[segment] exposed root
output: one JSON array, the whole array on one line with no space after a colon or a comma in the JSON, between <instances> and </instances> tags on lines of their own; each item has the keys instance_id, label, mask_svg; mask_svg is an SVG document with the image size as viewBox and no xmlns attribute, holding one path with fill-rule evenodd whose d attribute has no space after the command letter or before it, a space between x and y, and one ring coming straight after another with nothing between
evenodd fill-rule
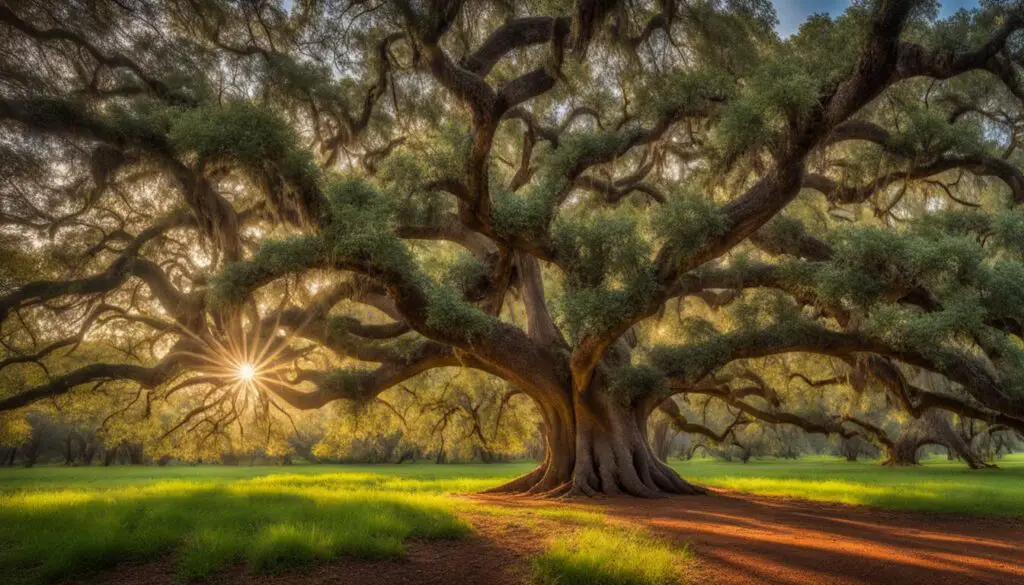
<instances>
[{"instance_id":1,"label":"exposed root","mask_svg":"<svg viewBox=\"0 0 1024 585\"><path fill-rule=\"evenodd\" d=\"M573 395L576 400L568 415L561 415L553 408L542 410L545 414L545 435L548 443L544 462L540 467L503 485L488 491L488 493L519 494L540 498L569 498L625 495L646 498L659 498L675 495L702 495L708 492L683 480L675 471L658 459L647 441L646 416L642 411L619 403L598 392Z\"/></svg>"},{"instance_id":2,"label":"exposed root","mask_svg":"<svg viewBox=\"0 0 1024 585\"><path fill-rule=\"evenodd\" d=\"M566 480L556 481L560 474L550 466L542 466L503 485L483 492L494 494L520 495L541 499L559 498L564 499L593 498L622 495L645 498L661 498L676 495L706 495L709 491L684 480L665 464L655 459L646 462L647 466L637 468L632 465L619 468L608 465L580 465L578 461L575 469Z\"/></svg>"}]
</instances>

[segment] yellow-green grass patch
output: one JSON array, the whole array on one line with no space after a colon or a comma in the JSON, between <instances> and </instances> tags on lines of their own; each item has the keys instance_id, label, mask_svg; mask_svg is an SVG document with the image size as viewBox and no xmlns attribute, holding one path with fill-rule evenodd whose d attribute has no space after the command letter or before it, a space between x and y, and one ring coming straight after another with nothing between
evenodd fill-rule
<instances>
[{"instance_id":1,"label":"yellow-green grass patch","mask_svg":"<svg viewBox=\"0 0 1024 585\"><path fill-rule=\"evenodd\" d=\"M181 576L192 579L203 578L228 565L244 561L252 571L276 571L299 564L332 559L340 555L371 559L400 557L409 538L435 539L458 538L468 534L470 526L453 512L453 500L421 488L402 489L400 481L361 488L362 479L335 474L312 483L297 483L292 475L230 482L170 481L120 488L7 492L0 499L0 567L17 582L46 582L127 562L140 562L173 553Z\"/></svg>"},{"instance_id":2,"label":"yellow-green grass patch","mask_svg":"<svg viewBox=\"0 0 1024 585\"><path fill-rule=\"evenodd\" d=\"M843 460L817 458L797 461L755 460L747 464L708 461L674 462L673 467L685 477L702 485L768 496L792 498L916 511L943 512L1012 517L1024 517L1024 457L1013 455L998 461L1002 469L970 470L961 462L928 460L920 467L882 467L876 462L847 462Z\"/></svg>"},{"instance_id":3,"label":"yellow-green grass patch","mask_svg":"<svg viewBox=\"0 0 1024 585\"><path fill-rule=\"evenodd\" d=\"M679 548L642 530L613 527L585 527L553 538L549 548L533 561L533 582L537 585L666 585L683 582L689 554L685 548Z\"/></svg>"}]
</instances>

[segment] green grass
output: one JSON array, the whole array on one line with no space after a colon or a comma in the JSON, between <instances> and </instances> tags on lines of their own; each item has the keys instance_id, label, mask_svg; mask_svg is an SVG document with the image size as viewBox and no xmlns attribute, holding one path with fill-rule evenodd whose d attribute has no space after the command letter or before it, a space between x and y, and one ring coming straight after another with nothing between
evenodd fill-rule
<instances>
[{"instance_id":1,"label":"green grass","mask_svg":"<svg viewBox=\"0 0 1024 585\"><path fill-rule=\"evenodd\" d=\"M864 461L853 463L835 458L806 458L796 461L770 460L753 460L747 464L702 460L673 462L672 466L684 477L699 484L763 495L928 512L945 512L1008 517L1024 517L1024 454L1014 454L998 462L1002 469L970 470L962 463L935 459L927 460L920 467L900 468L881 467L877 462Z\"/></svg>"},{"instance_id":2,"label":"green grass","mask_svg":"<svg viewBox=\"0 0 1024 585\"><path fill-rule=\"evenodd\" d=\"M146 466L86 467L42 466L29 469L0 467L0 493L21 490L103 488L145 485L164 480L183 480L209 482L231 482L243 479L265 478L284 474L312 478L333 473L342 473L363 487L387 487L397 481L405 488L434 493L469 492L477 491L493 486L532 469L536 464L532 462L436 465L431 463L420 462L400 465L305 465L283 466L229 466L215 465L150 467Z\"/></svg>"},{"instance_id":3,"label":"green grass","mask_svg":"<svg viewBox=\"0 0 1024 585\"><path fill-rule=\"evenodd\" d=\"M642 531L608 527L603 528L591 527L577 530L564 537L557 537L549 548L534 560L533 571L533 581L538 585L664 585L679 582L679 576L689 555L685 549L677 549L661 539L655 538Z\"/></svg>"},{"instance_id":4,"label":"green grass","mask_svg":"<svg viewBox=\"0 0 1024 585\"><path fill-rule=\"evenodd\" d=\"M241 467L207 466L0 469L0 575L5 583L48 582L117 564L173 557L181 580L207 578L223 568L242 562L253 572L277 572L342 556L369 559L401 557L409 540L459 538L469 533L470 527L456 512L467 504L446 494L481 491L530 469L533 463L454 465ZM747 464L702 460L672 463L683 476L700 484L770 495L914 510L1024 517L1024 455L1001 460L1001 470L972 471L957 463L930 461L918 468L883 468L871 462L851 463L826 457L796 461L755 460ZM575 531L569 540L556 540L537 562L537 580L567 584L580 575L608 574L603 583L651 583L655 576L639 576L640 581L615 581L629 572L631 542L647 538L640 534L625 535L599 512L571 507L506 507L480 503L475 510L540 526L539 520L558 522ZM641 566L658 566L652 558L640 562Z\"/></svg>"},{"instance_id":5,"label":"green grass","mask_svg":"<svg viewBox=\"0 0 1024 585\"><path fill-rule=\"evenodd\" d=\"M500 481L490 474L499 469L465 468L463 475L453 468L408 466L382 469L375 473L320 467L299 469L297 474L281 468L246 469L242 468L70 469L6 470L0 478L0 568L17 582L46 582L124 562L138 562L174 554L180 576L187 579L203 578L235 562L245 562L253 572L275 572L309 562L328 560L341 555L367 559L392 558L403 555L405 542L411 538L436 539L461 537L469 533L469 525L454 513L452 500L442 495L448 492L478 490Z\"/></svg>"}]
</instances>

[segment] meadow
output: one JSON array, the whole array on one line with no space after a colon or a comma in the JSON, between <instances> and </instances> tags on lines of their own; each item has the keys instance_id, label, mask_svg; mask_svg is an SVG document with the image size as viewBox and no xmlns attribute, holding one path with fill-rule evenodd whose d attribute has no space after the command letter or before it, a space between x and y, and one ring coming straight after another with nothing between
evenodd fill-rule
<instances>
[{"instance_id":1,"label":"meadow","mask_svg":"<svg viewBox=\"0 0 1024 585\"><path fill-rule=\"evenodd\" d=\"M1024 517L1024 454L1012 454L1000 460L998 469L971 470L960 461L948 461L944 458L925 459L919 467L882 467L875 461L848 462L830 457L805 457L795 461L770 459L754 460L746 464L711 460L677 461L672 465L682 476L706 486L768 496L783 497L912 511L953 513L1020 518Z\"/></svg>"},{"instance_id":2,"label":"meadow","mask_svg":"<svg viewBox=\"0 0 1024 585\"><path fill-rule=\"evenodd\" d=\"M303 465L278 467L179 466L0 469L0 572L16 583L52 582L124 563L141 563L172 556L179 581L202 581L239 564L251 573L279 573L300 566L342 558L373 560L402 558L410 542L465 539L473 533L473 514L552 522L568 527L547 540L546 549L533 559L531 578L535 583L582 583L651 584L677 582L687 563L687 550L661 541L641 529L607 522L597 506L593 512L566 508L527 509L474 502L453 495L479 492L531 468L532 462L481 465L437 465L424 463L370 466ZM874 463L811 458L797 461L756 460L746 464L700 460L672 464L682 475L703 485L767 495L924 511L1024 517L1024 456L1003 459L999 470L969 471L960 464L933 460L918 468L883 468Z\"/></svg>"}]
</instances>

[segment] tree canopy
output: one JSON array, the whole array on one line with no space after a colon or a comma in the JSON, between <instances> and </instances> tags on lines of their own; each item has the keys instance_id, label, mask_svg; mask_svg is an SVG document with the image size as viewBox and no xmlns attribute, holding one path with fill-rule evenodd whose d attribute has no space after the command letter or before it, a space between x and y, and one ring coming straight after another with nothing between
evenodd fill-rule
<instances>
[{"instance_id":1,"label":"tree canopy","mask_svg":"<svg viewBox=\"0 0 1024 585\"><path fill-rule=\"evenodd\" d=\"M551 1L343 0L28 0L0 5L0 250L0 412L92 394L123 396L120 408L150 411L172 400L183 406L163 430L202 438L241 432L337 401L369 405L436 371L477 370L489 402L467 395L465 413L494 412L521 398L537 407L547 445L543 465L502 489L554 495L699 493L656 458L647 441L647 418L659 407L685 429L721 439L753 420L795 425L813 432L881 440L875 424L858 418L844 398L873 390L915 418L932 409L1024 431L1024 176L1017 146L1024 116L1024 5L996 0L940 20L935 0L857 0L842 16L814 15L790 39L777 36L775 11L768 0ZM699 398L733 414L732 426L716 431L686 419L679 402ZM795 387L823 391L812 406Z\"/></svg>"}]
</instances>

